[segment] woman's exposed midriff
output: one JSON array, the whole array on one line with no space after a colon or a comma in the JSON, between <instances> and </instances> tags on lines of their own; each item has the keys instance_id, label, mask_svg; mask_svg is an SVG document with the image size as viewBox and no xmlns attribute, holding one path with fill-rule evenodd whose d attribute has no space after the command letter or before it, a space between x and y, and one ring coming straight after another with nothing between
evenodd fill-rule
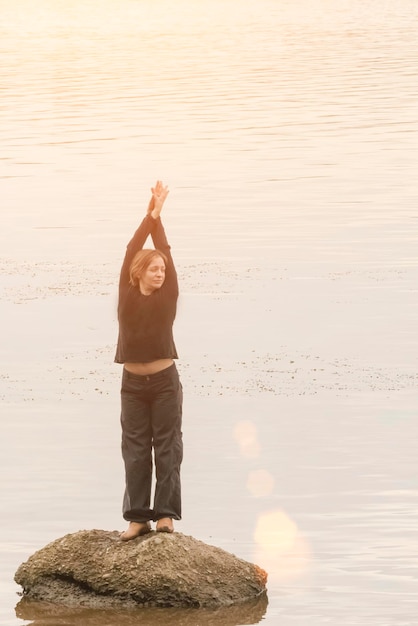
<instances>
[{"instance_id":1,"label":"woman's exposed midriff","mask_svg":"<svg viewBox=\"0 0 418 626\"><path fill-rule=\"evenodd\" d=\"M124 363L124 368L128 371L134 374L145 376L154 374L163 370L169 367L173 364L173 359L167 358L154 361L142 363Z\"/></svg>"}]
</instances>

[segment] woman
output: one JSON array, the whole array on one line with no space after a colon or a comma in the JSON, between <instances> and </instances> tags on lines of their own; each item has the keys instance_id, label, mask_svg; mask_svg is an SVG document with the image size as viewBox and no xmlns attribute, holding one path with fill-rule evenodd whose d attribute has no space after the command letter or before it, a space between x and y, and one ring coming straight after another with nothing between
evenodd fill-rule
<instances>
[{"instance_id":1,"label":"woman","mask_svg":"<svg viewBox=\"0 0 418 626\"><path fill-rule=\"evenodd\" d=\"M177 276L160 215L169 190L158 180L153 191L147 213L128 245L120 276L118 313L119 333L115 362L124 364L121 393L122 452L125 466L126 486L123 504L123 518L129 522L127 530L121 534L121 540L128 541L151 531L151 520L156 521L157 532L174 532L173 520L181 520L180 466L182 461L182 388L174 361L177 357L172 331L178 295ZM153 505L151 509L151 488L153 464L153 452L155 461L156 481ZM152 238L155 250L142 249L149 234Z\"/></svg>"}]
</instances>

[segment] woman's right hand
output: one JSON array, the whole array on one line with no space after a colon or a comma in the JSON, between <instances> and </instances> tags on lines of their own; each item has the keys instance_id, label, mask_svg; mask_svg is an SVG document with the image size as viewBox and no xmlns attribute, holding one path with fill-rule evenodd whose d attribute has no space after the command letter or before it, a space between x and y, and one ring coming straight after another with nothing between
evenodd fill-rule
<instances>
[{"instance_id":1,"label":"woman's right hand","mask_svg":"<svg viewBox=\"0 0 418 626\"><path fill-rule=\"evenodd\" d=\"M162 181L157 181L155 187L151 187L152 197L148 209L148 211L155 220L159 217L165 201L169 192L168 187L163 185Z\"/></svg>"}]
</instances>

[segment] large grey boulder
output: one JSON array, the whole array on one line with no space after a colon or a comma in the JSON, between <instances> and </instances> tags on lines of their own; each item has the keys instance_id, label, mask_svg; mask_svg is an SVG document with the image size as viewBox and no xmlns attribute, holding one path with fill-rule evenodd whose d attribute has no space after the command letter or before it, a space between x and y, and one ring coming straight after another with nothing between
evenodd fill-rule
<instances>
[{"instance_id":1,"label":"large grey boulder","mask_svg":"<svg viewBox=\"0 0 418 626\"><path fill-rule=\"evenodd\" d=\"M128 542L121 542L119 533L100 530L89 530L67 535L49 544L34 554L19 567L15 575L15 581L22 586L25 596L70 607L81 607L102 608L119 606L168 607L223 607L247 601L263 594L265 590L267 575L264 570L225 551L179 533L167 534L154 532Z\"/></svg>"}]
</instances>

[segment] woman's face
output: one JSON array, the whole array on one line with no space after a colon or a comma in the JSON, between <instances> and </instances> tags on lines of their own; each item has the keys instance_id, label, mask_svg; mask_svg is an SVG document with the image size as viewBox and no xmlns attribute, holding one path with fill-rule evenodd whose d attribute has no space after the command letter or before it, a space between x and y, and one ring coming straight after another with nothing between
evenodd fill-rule
<instances>
[{"instance_id":1,"label":"woman's face","mask_svg":"<svg viewBox=\"0 0 418 626\"><path fill-rule=\"evenodd\" d=\"M148 295L162 286L165 278L165 264L163 259L156 255L142 274L140 280L140 290L144 295Z\"/></svg>"}]
</instances>

